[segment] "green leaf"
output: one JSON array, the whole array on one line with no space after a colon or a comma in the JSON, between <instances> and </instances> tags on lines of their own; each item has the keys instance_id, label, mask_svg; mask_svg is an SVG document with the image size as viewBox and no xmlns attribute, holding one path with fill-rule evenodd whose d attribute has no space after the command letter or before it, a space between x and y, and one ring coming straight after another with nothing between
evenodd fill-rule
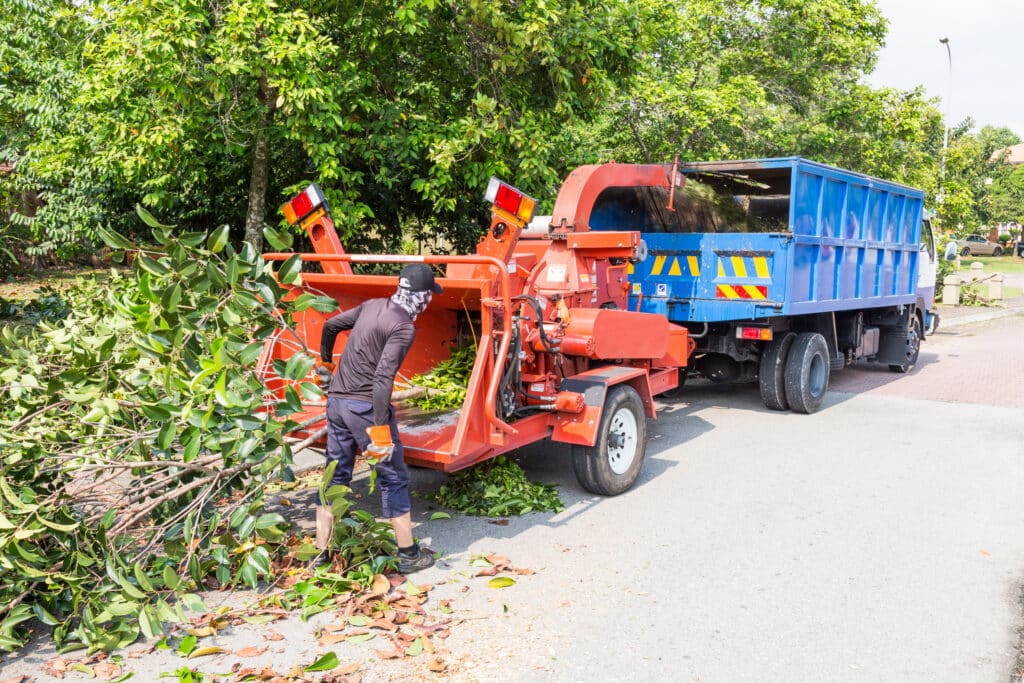
<instances>
[{"instance_id":1,"label":"green leaf","mask_svg":"<svg viewBox=\"0 0 1024 683\"><path fill-rule=\"evenodd\" d=\"M302 268L302 259L301 254L295 254L282 263L277 273L278 279L282 284L297 284L300 279L300 275Z\"/></svg>"},{"instance_id":2,"label":"green leaf","mask_svg":"<svg viewBox=\"0 0 1024 683\"><path fill-rule=\"evenodd\" d=\"M191 611L201 613L207 611L207 607L200 596L194 593L186 593L181 595L179 599L184 606Z\"/></svg>"},{"instance_id":3,"label":"green leaf","mask_svg":"<svg viewBox=\"0 0 1024 683\"><path fill-rule=\"evenodd\" d=\"M131 250L135 248L135 244L115 231L107 229L101 226L96 226L95 228L98 235L103 242L112 249L127 250Z\"/></svg>"},{"instance_id":4,"label":"green leaf","mask_svg":"<svg viewBox=\"0 0 1024 683\"><path fill-rule=\"evenodd\" d=\"M177 649L178 654L186 657L195 650L199 639L193 635L187 635L181 641Z\"/></svg>"},{"instance_id":5,"label":"green leaf","mask_svg":"<svg viewBox=\"0 0 1024 683\"><path fill-rule=\"evenodd\" d=\"M431 521L445 519L451 519L451 515L448 513L442 511L438 511L431 514L430 519Z\"/></svg>"},{"instance_id":6,"label":"green leaf","mask_svg":"<svg viewBox=\"0 0 1024 683\"><path fill-rule=\"evenodd\" d=\"M174 569L169 565L166 564L162 572L162 576L164 583L169 590L176 590L180 583L180 579Z\"/></svg>"},{"instance_id":7,"label":"green leaf","mask_svg":"<svg viewBox=\"0 0 1024 683\"><path fill-rule=\"evenodd\" d=\"M329 671L338 667L339 663L337 655L333 652L328 652L313 663L305 667L304 668L304 672L310 672Z\"/></svg>"},{"instance_id":8,"label":"green leaf","mask_svg":"<svg viewBox=\"0 0 1024 683\"><path fill-rule=\"evenodd\" d=\"M416 657L420 656L423 652L423 643L422 638L416 638L405 651L405 654L410 657Z\"/></svg>"},{"instance_id":9,"label":"green leaf","mask_svg":"<svg viewBox=\"0 0 1024 683\"><path fill-rule=\"evenodd\" d=\"M140 219L148 226L152 228L171 228L175 226L161 224L151 213L140 204L136 203L136 212Z\"/></svg>"},{"instance_id":10,"label":"green leaf","mask_svg":"<svg viewBox=\"0 0 1024 683\"><path fill-rule=\"evenodd\" d=\"M500 577L495 577L488 581L488 587L498 589L505 588L515 584L515 580L509 577L499 576Z\"/></svg>"},{"instance_id":11,"label":"green leaf","mask_svg":"<svg viewBox=\"0 0 1024 683\"><path fill-rule=\"evenodd\" d=\"M269 226L266 226L263 233L266 240L271 247L279 251L284 251L290 249L293 241L290 233L279 231Z\"/></svg>"},{"instance_id":12,"label":"green leaf","mask_svg":"<svg viewBox=\"0 0 1024 683\"><path fill-rule=\"evenodd\" d=\"M228 225L224 225L211 232L207 241L207 246L208 250L214 253L218 253L222 251L227 244L230 236L230 230Z\"/></svg>"}]
</instances>

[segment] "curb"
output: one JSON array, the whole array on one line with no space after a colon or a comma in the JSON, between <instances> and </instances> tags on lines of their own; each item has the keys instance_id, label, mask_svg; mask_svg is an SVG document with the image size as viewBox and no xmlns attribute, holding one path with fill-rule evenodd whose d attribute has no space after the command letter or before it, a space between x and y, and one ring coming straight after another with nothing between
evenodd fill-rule
<instances>
[{"instance_id":1,"label":"curb","mask_svg":"<svg viewBox=\"0 0 1024 683\"><path fill-rule=\"evenodd\" d=\"M988 310L964 316L949 318L941 317L943 313L939 308L940 321L939 326L937 331L941 332L944 329L980 322L1014 316L1024 315L1024 308L1008 308L1000 309Z\"/></svg>"}]
</instances>

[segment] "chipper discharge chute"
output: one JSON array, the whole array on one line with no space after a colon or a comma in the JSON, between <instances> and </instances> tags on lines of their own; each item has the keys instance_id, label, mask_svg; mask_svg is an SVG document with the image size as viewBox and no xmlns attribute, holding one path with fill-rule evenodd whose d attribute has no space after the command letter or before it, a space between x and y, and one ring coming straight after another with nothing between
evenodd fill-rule
<instances>
[{"instance_id":1,"label":"chipper discharge chute","mask_svg":"<svg viewBox=\"0 0 1024 683\"><path fill-rule=\"evenodd\" d=\"M416 337L399 373L406 378L427 373L455 349L474 346L475 358L463 405L457 410L428 411L400 402L401 390L393 396L407 463L452 472L545 438L573 445L574 469L581 484L591 492L612 496L628 489L638 476L647 445L646 417L655 417L653 396L677 386L680 367L685 366L693 345L684 328L670 324L664 316L628 311L628 262L643 256L639 232L578 232L553 226L527 231L536 201L494 178L486 195L492 206L492 224L473 255L361 255L344 253L325 202L315 184L284 207L287 218L305 229L316 252L301 254L302 262L318 263L320 272L304 271L291 296L308 292L331 297L343 311L368 299L391 296L397 287L397 276L353 274L352 263L402 264L416 261L444 268L443 291L415 321ZM283 394L287 381L274 375L272 363L305 348L317 355L324 322L339 311L321 312L310 308L294 315L294 332L282 329L268 341L260 361L268 389ZM564 187L557 206L592 195L594 188ZM315 431L315 416L324 412L324 403L305 403L308 432ZM285 261L294 254L266 253L268 261ZM348 333L340 334L334 356L342 354Z\"/></svg>"}]
</instances>

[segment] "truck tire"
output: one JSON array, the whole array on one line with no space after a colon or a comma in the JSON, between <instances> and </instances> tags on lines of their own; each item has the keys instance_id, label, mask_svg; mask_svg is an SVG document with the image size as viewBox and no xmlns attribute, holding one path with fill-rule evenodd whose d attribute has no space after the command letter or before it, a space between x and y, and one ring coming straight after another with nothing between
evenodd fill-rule
<instances>
[{"instance_id":1,"label":"truck tire","mask_svg":"<svg viewBox=\"0 0 1024 683\"><path fill-rule=\"evenodd\" d=\"M898 373L907 373L913 368L917 361L919 355L923 329L919 316L913 315L907 334L906 362L899 364L889 364L890 371Z\"/></svg>"},{"instance_id":2,"label":"truck tire","mask_svg":"<svg viewBox=\"0 0 1024 683\"><path fill-rule=\"evenodd\" d=\"M593 447L573 445L573 470L581 486L588 491L599 495L612 496L625 492L633 485L641 470L646 450L647 440L646 417L640 396L633 387L623 384L611 388L606 396L596 443Z\"/></svg>"},{"instance_id":3,"label":"truck tire","mask_svg":"<svg viewBox=\"0 0 1024 683\"><path fill-rule=\"evenodd\" d=\"M785 369L785 395L790 408L796 412L810 414L819 410L824 401L828 386L830 371L830 357L827 344L823 336L818 333L800 333L794 342L787 359Z\"/></svg>"},{"instance_id":4,"label":"truck tire","mask_svg":"<svg viewBox=\"0 0 1024 683\"><path fill-rule=\"evenodd\" d=\"M775 337L767 346L760 359L759 372L759 387L762 400L767 409L782 411L788 410L789 406L785 395L785 381L784 374L787 357L797 335L792 332L786 332L779 336Z\"/></svg>"}]
</instances>

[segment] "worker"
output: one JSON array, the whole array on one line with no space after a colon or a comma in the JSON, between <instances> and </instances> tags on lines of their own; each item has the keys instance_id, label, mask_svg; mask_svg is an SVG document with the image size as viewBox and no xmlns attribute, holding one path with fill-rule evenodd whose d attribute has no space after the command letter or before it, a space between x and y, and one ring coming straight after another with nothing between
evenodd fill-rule
<instances>
[{"instance_id":1,"label":"worker","mask_svg":"<svg viewBox=\"0 0 1024 683\"><path fill-rule=\"evenodd\" d=\"M417 545L412 533L408 470L405 464L394 411L390 401L396 375L414 339L414 321L428 307L433 294L442 292L429 266L423 263L413 263L401 269L397 291L392 297L368 300L329 319L324 326L321 339L321 361L317 371L321 381L329 381L327 404L328 431L326 458L337 463L330 485L347 485L351 482L356 454L364 451L369 459L376 460L377 483L381 491L383 514L392 524L398 548L399 573L409 574L431 567L434 557ZM316 545L322 552L313 565L322 564L326 559L335 521L327 501L321 500L317 509ZM337 335L344 330L352 330L335 370L333 348Z\"/></svg>"}]
</instances>

